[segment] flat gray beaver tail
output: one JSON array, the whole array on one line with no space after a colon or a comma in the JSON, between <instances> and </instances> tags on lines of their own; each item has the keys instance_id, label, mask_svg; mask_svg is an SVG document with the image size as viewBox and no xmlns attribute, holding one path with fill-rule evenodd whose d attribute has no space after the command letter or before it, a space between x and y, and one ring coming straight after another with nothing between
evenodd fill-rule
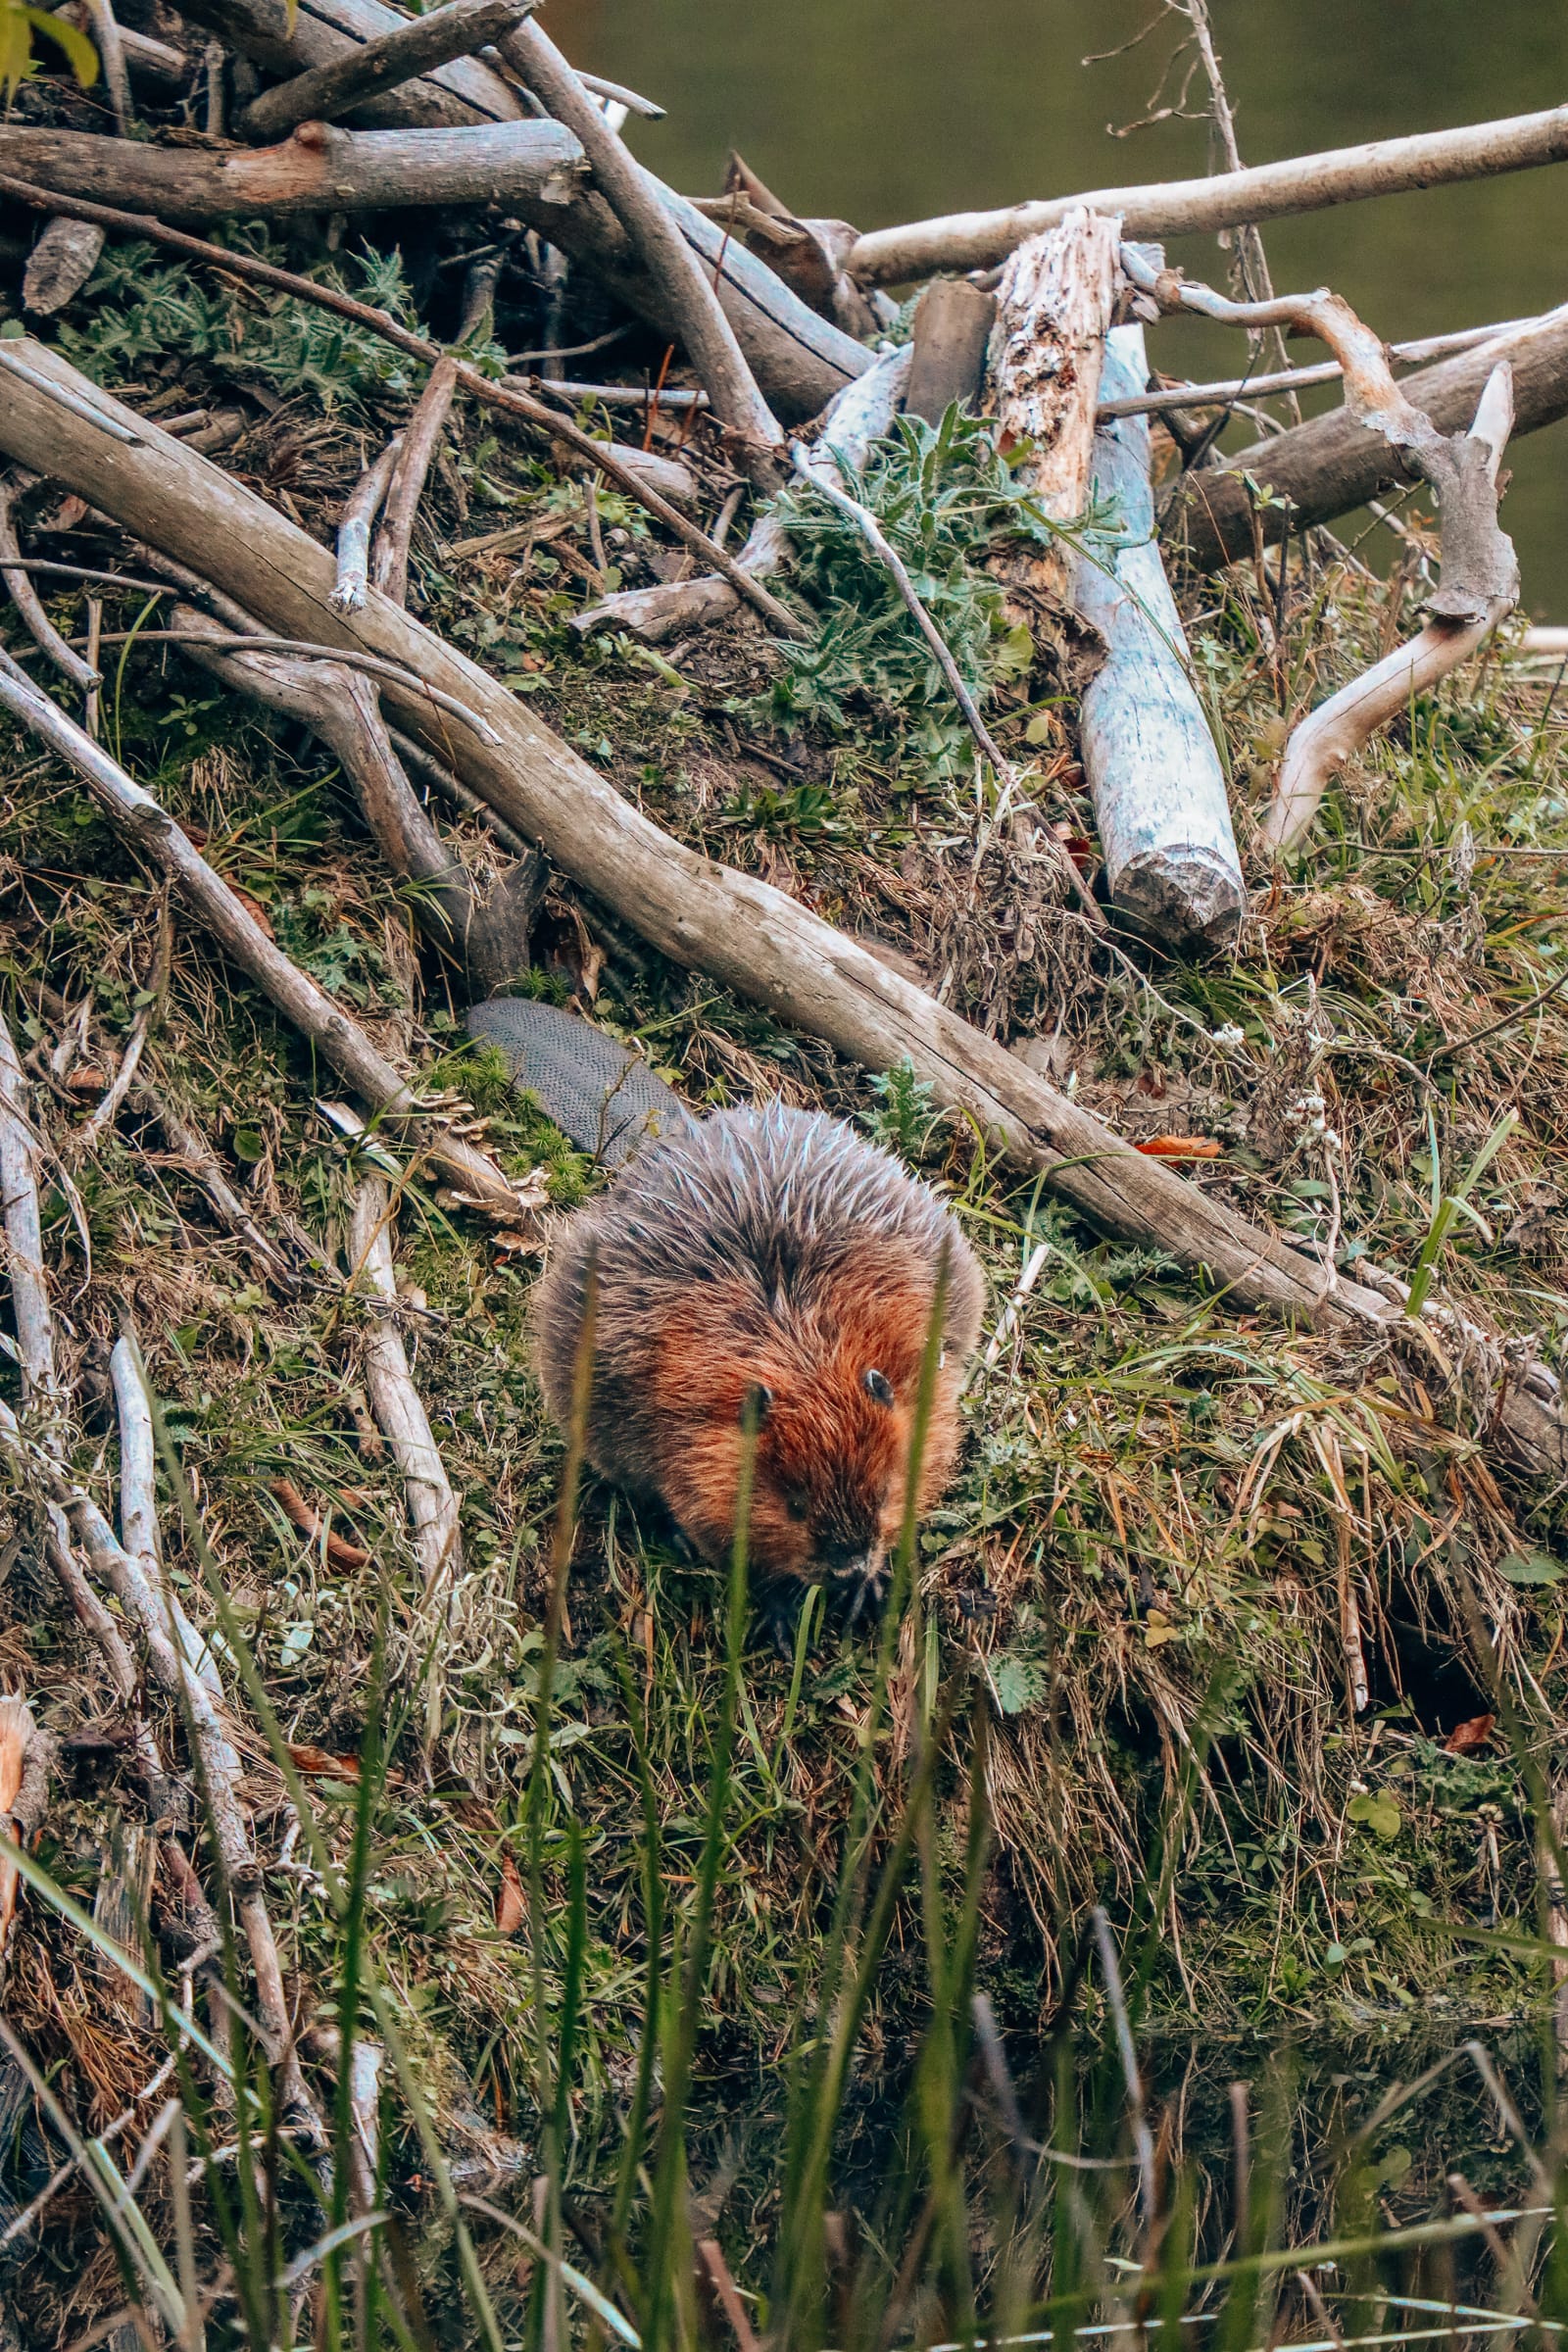
<instances>
[{"instance_id":1,"label":"flat gray beaver tail","mask_svg":"<svg viewBox=\"0 0 1568 2352\"><path fill-rule=\"evenodd\" d=\"M731 1547L745 1402L755 1395L761 1408L748 1550L763 1582L841 1578L874 1592L903 1516L921 1361L941 1286L943 1359L922 1454L917 1502L928 1504L947 1481L956 1452L961 1373L979 1336L984 1291L978 1262L940 1198L838 1120L777 1106L724 1112L644 1147L602 1200L567 1222L540 1286L536 1310L542 1377L556 1417L567 1420L592 1274L596 1285L593 1384L586 1440L592 1465L636 1494L659 1500L702 1556L722 1566Z\"/></svg>"}]
</instances>

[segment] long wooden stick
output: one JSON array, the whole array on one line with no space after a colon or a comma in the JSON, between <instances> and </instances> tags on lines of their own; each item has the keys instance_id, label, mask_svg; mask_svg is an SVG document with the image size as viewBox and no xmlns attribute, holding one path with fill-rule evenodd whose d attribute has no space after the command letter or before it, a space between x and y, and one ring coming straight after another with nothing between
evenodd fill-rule
<instances>
[{"instance_id":1,"label":"long wooden stick","mask_svg":"<svg viewBox=\"0 0 1568 2352\"><path fill-rule=\"evenodd\" d=\"M396 1322L397 1291L389 1229L391 1214L386 1184L377 1176L366 1176L356 1194L349 1234L351 1274L361 1279L373 1299L364 1338L366 1388L376 1422L391 1446L405 1483L414 1546L429 1592L448 1593L463 1568L459 1509L421 1400L414 1383Z\"/></svg>"},{"instance_id":2,"label":"long wooden stick","mask_svg":"<svg viewBox=\"0 0 1568 2352\"><path fill-rule=\"evenodd\" d=\"M252 100L235 126L242 136L260 141L284 137L306 121L335 122L367 101L461 57L470 56L514 24L534 0L447 0L447 4L365 44L359 51L302 73Z\"/></svg>"},{"instance_id":3,"label":"long wooden stick","mask_svg":"<svg viewBox=\"0 0 1568 2352\"><path fill-rule=\"evenodd\" d=\"M335 609L347 614L363 610L368 581L368 562L371 530L391 481L402 444L402 435L394 435L374 462L364 471L345 505L337 535L337 580L331 600Z\"/></svg>"},{"instance_id":4,"label":"long wooden stick","mask_svg":"<svg viewBox=\"0 0 1568 2352\"><path fill-rule=\"evenodd\" d=\"M499 38L497 51L529 84L559 122L572 132L590 162L596 183L662 292L667 329L680 338L726 434L738 465L760 490L775 490L781 482L782 430L762 397L718 299L658 192L540 24L530 20Z\"/></svg>"},{"instance_id":5,"label":"long wooden stick","mask_svg":"<svg viewBox=\"0 0 1568 2352\"><path fill-rule=\"evenodd\" d=\"M408 564L413 528L431 464L450 415L459 380L459 363L445 354L433 366L405 431L387 491L382 522L371 563L371 576L376 587L399 603L407 603Z\"/></svg>"},{"instance_id":6,"label":"long wooden stick","mask_svg":"<svg viewBox=\"0 0 1568 2352\"><path fill-rule=\"evenodd\" d=\"M0 169L65 195L111 200L123 207L194 221L260 215L278 220L326 211L357 213L390 208L565 202L582 176L582 150L570 133L555 122L532 122L474 126L466 130L350 131L316 122L304 124L279 146L247 151L172 148L60 129L0 123Z\"/></svg>"},{"instance_id":7,"label":"long wooden stick","mask_svg":"<svg viewBox=\"0 0 1568 2352\"><path fill-rule=\"evenodd\" d=\"M960 1107L1019 1164L1045 1172L1055 1191L1107 1233L1154 1244L1236 1300L1384 1337L1402 1328L1401 1310L1379 1292L1323 1267L1127 1143L1009 1054L796 901L752 876L717 865L668 837L499 682L388 601L374 596L352 623L331 612L334 557L258 496L141 417L134 438L119 441L53 397L54 386L74 395L84 381L58 354L27 343L29 369L0 412L0 449L66 483L135 535L206 572L278 629L372 650L445 686L492 722L504 745L493 751L469 729L443 734L424 697L387 686L401 722L566 873L624 915L662 955L708 973L873 1071L910 1062L941 1103ZM1532 1367L1502 1388L1495 1407L1499 1434L1535 1472L1568 1470L1568 1429L1547 1400L1555 1392L1544 1367Z\"/></svg>"},{"instance_id":8,"label":"long wooden stick","mask_svg":"<svg viewBox=\"0 0 1568 2352\"><path fill-rule=\"evenodd\" d=\"M1121 217L1126 236L1152 238L1234 227L1410 189L1511 172L1568 159L1568 105L1537 113L1451 129L1357 145L1200 179L1107 188L995 211L957 214L861 235L846 262L849 274L861 284L895 284L937 273L983 269L999 264L1024 238L1055 226L1073 206Z\"/></svg>"}]
</instances>

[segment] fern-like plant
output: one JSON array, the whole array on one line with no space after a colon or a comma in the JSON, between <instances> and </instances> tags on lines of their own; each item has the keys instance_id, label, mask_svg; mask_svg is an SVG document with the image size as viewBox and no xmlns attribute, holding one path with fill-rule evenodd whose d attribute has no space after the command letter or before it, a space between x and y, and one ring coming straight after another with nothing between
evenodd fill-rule
<instances>
[{"instance_id":1,"label":"fern-like plant","mask_svg":"<svg viewBox=\"0 0 1568 2352\"><path fill-rule=\"evenodd\" d=\"M1008 624L1001 587L984 567L984 558L1006 538L1050 541L1054 530L998 447L991 425L952 408L936 427L914 416L900 416L889 436L873 445L860 469L844 468L851 493L873 513L898 553L970 689L981 703L1001 679L1027 671L1034 650L1026 630ZM904 756L939 776L967 764L969 741L942 673L893 582L851 521L804 480L783 492L776 507L798 552L797 582L817 622L811 640L786 646L771 700L774 720L787 727L812 722L843 732L869 713L898 723Z\"/></svg>"},{"instance_id":2,"label":"fern-like plant","mask_svg":"<svg viewBox=\"0 0 1568 2352\"><path fill-rule=\"evenodd\" d=\"M416 382L408 362L368 330L282 294L252 287L208 286L179 262L160 266L157 249L145 242L108 247L76 304L77 322L62 321L59 340L69 359L93 380L107 387L129 379L148 358L177 352L192 368L237 385L256 381L280 391L314 394L324 409L409 395ZM314 279L382 309L403 324L417 324L400 258L395 251L318 263L309 273ZM281 261L260 224L231 225L223 242L258 259Z\"/></svg>"}]
</instances>

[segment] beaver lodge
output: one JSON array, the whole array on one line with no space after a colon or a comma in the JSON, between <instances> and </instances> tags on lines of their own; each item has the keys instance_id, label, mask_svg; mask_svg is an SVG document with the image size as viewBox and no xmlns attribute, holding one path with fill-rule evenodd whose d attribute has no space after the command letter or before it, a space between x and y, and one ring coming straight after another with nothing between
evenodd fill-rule
<instances>
[{"instance_id":1,"label":"beaver lodge","mask_svg":"<svg viewBox=\"0 0 1568 2352\"><path fill-rule=\"evenodd\" d=\"M1565 2310L1560 2124L1568 1216L1562 633L1526 627L1504 496L1510 442L1568 411L1568 318L1473 323L1393 352L1338 294L1274 292L1256 222L1563 155L1562 110L1271 165L1217 172L868 232L796 215L742 163L702 202L650 176L649 100L575 73L524 0L457 0L411 19L378 0L102 0L50 17L6 7L13 102L0 132L1 1213L0 1589L0 2345L898 2346L1035 2331L1251 2345L1556 2338ZM954 1477L892 1546L888 1607L850 1624L808 1571L781 1648L754 1618L746 1580L589 1475L535 1378L529 1303L558 1235L625 1156L618 1111L674 1099L690 1114L768 1102L832 1114L942 1197L988 1280ZM501 997L553 1051L510 1057L467 1013ZM1172 316L1206 320L1202 381L1173 380L1160 356ZM1231 122L1202 0L1182 0L1197 80ZM1165 238L1223 230L1208 272L1167 264Z\"/></svg>"}]
</instances>

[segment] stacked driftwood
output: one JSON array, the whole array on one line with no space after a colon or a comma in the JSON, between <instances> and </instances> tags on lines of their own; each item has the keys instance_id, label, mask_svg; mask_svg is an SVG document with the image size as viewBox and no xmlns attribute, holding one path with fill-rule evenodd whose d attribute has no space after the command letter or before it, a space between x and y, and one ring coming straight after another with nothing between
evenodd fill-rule
<instances>
[{"instance_id":1,"label":"stacked driftwood","mask_svg":"<svg viewBox=\"0 0 1568 2352\"><path fill-rule=\"evenodd\" d=\"M33 674L0 655L0 707L80 776L114 826L220 952L311 1038L369 1119L440 1172L456 1203L525 1228L540 1205L267 936L254 911L98 739L99 644L66 645L42 609L39 580L97 576L27 552L13 502L42 480L83 503L121 549L108 576L164 598L141 641L177 644L233 689L311 727L341 763L390 869L419 880L418 916L481 995L523 973L546 866L617 913L663 956L707 973L872 1072L905 1062L1104 1232L1153 1245L1232 1297L1393 1345L1408 1328L1397 1282L1312 1259L1147 1155L885 961L781 892L684 848L628 803L519 698L408 610L410 535L459 390L505 431L616 485L690 561L683 575L612 594L580 617L657 642L726 623L791 635L790 542L769 502L799 472L847 514L896 580L996 781L997 825L1021 857L1054 858L1067 917L1200 954L1231 944L1248 906L1220 751L1195 690L1160 540L1199 566L1248 559L1414 476L1437 498L1443 572L1419 635L1311 715L1289 745L1263 842L1283 854L1300 837L1334 769L1421 684L1464 658L1513 606L1518 576L1495 509L1506 439L1568 411L1568 311L1393 353L1332 293L1234 302L1168 270L1153 239L1568 156L1568 110L1166 187L1116 190L861 236L842 222L797 218L738 163L723 198L688 202L633 160L619 128L650 102L574 71L521 0L455 0L416 20L376 0L192 0L122 23L93 0L114 129L16 119L0 128L0 200L32 331L0 341L0 573L37 648ZM220 463L244 419L206 414L177 430L102 392L50 345L47 319L84 283L107 240L146 238L227 285L259 283L350 318L418 367L423 387L323 543ZM275 1954L233 1788L235 1762L215 1664L160 1584L135 1348L117 1368L127 1487L120 1539L70 1473L37 1215L35 1137L25 1074L0 1032L0 1158L23 1410L0 1433L40 1498L60 1585L133 1711L138 1679L128 1629L192 1724L243 1903L262 2024L282 2063L288 2042ZM1069 682L1099 830L1098 872L1081 873L990 730L895 552L855 493L855 466L902 408L937 418L956 401L989 413L1058 536L998 559L1004 590ZM1318 337L1330 360L1272 381L1344 380L1341 408L1217 464L1203 463L1246 379L1181 388L1152 382L1144 330L1177 311ZM386 1190L375 1176L362 1194L350 1270L387 1313L370 1402L397 1456L434 1613L458 1558L457 1512L395 1330ZM1424 1353L1465 1383L1486 1436L1528 1474L1568 1470L1554 1377L1438 1302L1426 1308ZM211 234L228 219L267 221L308 257L359 236L462 260L462 274L427 272L429 333ZM625 442L583 430L563 326L589 312L642 322L667 350L659 409L702 425L678 460L651 448L646 388L601 385L601 411L634 421ZM289 1248L256 1231L209 1147L139 1080L134 1039L100 1110L151 1116L271 1282L295 1279ZM538 295L539 368L483 365L512 273ZM1190 461L1157 518L1149 417L1168 417ZM434 810L446 805L484 815L493 848L481 871L457 855ZM908 346L893 344L884 286L924 281ZM25 1825L39 1751L20 1738L11 1816ZM146 1758L153 1818L178 1826L154 1751ZM727 528L749 496L754 527L732 555ZM211 1951L194 1885L192 1951ZM1396 362L1439 360L1396 381Z\"/></svg>"}]
</instances>

